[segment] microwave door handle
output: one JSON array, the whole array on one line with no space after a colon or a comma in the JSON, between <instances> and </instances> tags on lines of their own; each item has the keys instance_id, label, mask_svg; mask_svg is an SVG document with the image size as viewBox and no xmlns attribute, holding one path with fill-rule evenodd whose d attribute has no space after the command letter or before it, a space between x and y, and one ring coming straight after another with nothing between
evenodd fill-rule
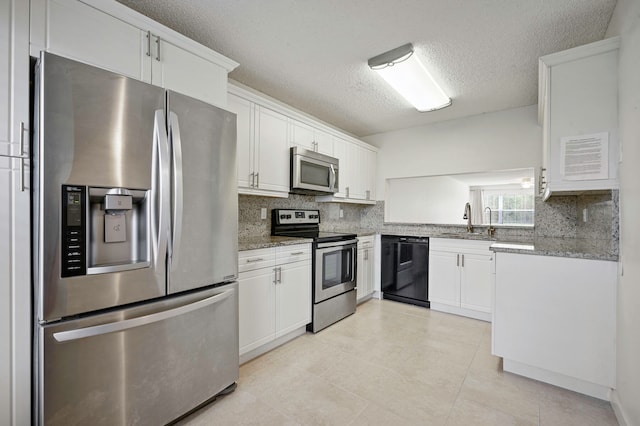
<instances>
[{"instance_id":1,"label":"microwave door handle","mask_svg":"<svg viewBox=\"0 0 640 426\"><path fill-rule=\"evenodd\" d=\"M331 175L330 176L330 181L329 185L332 190L334 189L336 178L336 173L333 164L330 164Z\"/></svg>"},{"instance_id":2,"label":"microwave door handle","mask_svg":"<svg viewBox=\"0 0 640 426\"><path fill-rule=\"evenodd\" d=\"M169 200L169 178L170 174L168 138L165 125L165 114L163 110L156 110L154 120L154 131L153 164L152 197L154 201L151 203L154 245L154 265L157 269L161 263L165 263L169 225L169 213L170 209Z\"/></svg>"},{"instance_id":3,"label":"microwave door handle","mask_svg":"<svg viewBox=\"0 0 640 426\"><path fill-rule=\"evenodd\" d=\"M182 146L178 118L174 112L170 112L169 117L169 129L170 133L173 159L173 198L174 202L173 207L173 231L170 257L171 259L171 269L175 271L179 262L179 256L182 232L183 210L183 177Z\"/></svg>"}]
</instances>

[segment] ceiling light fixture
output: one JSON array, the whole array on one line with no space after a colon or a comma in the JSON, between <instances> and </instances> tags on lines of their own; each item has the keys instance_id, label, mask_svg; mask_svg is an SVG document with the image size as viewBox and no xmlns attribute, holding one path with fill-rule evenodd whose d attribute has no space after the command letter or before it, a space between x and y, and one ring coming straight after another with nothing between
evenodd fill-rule
<instances>
[{"instance_id":1,"label":"ceiling light fixture","mask_svg":"<svg viewBox=\"0 0 640 426\"><path fill-rule=\"evenodd\" d=\"M368 60L369 67L383 77L386 82L398 92L420 112L434 111L451 105L451 100L438 85L425 67L414 53L413 45L409 43L374 57Z\"/></svg>"}]
</instances>

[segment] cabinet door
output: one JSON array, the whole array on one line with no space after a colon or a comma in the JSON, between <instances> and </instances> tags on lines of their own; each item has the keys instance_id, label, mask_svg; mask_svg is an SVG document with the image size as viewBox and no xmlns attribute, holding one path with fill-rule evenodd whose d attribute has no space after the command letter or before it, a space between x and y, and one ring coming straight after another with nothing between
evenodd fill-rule
<instances>
[{"instance_id":1,"label":"cabinet door","mask_svg":"<svg viewBox=\"0 0 640 426\"><path fill-rule=\"evenodd\" d=\"M252 184L252 175L254 166L253 155L253 131L254 107L252 102L229 93L227 104L227 109L237 115L237 168L238 186L241 188L250 188Z\"/></svg>"},{"instance_id":2,"label":"cabinet door","mask_svg":"<svg viewBox=\"0 0 640 426\"><path fill-rule=\"evenodd\" d=\"M256 106L257 121L256 122L256 160L258 167L254 168L254 172L258 173L256 180L257 189L285 192L289 192L290 177L289 173L290 163L290 156L289 145L287 136L288 120L284 115L260 106Z\"/></svg>"},{"instance_id":3,"label":"cabinet door","mask_svg":"<svg viewBox=\"0 0 640 426\"><path fill-rule=\"evenodd\" d=\"M366 167L367 167L365 175L365 195L367 200L376 200L376 180L377 158L377 152L369 149L365 149L366 153Z\"/></svg>"},{"instance_id":4,"label":"cabinet door","mask_svg":"<svg viewBox=\"0 0 640 426\"><path fill-rule=\"evenodd\" d=\"M362 300L367 295L368 267L367 261L365 261L365 250L360 244L357 249L357 271L356 292L358 301Z\"/></svg>"},{"instance_id":5,"label":"cabinet door","mask_svg":"<svg viewBox=\"0 0 640 426\"><path fill-rule=\"evenodd\" d=\"M317 129L316 129L314 133L314 140L316 143L316 151L326 155L333 156L333 137L329 134Z\"/></svg>"},{"instance_id":6,"label":"cabinet door","mask_svg":"<svg viewBox=\"0 0 640 426\"><path fill-rule=\"evenodd\" d=\"M312 303L311 294L311 265L309 261L291 263L279 266L279 280L276 285L276 338L284 335L311 322L311 307Z\"/></svg>"},{"instance_id":7,"label":"cabinet door","mask_svg":"<svg viewBox=\"0 0 640 426\"><path fill-rule=\"evenodd\" d=\"M225 109L227 105L227 73L226 69L199 56L174 45L158 36L152 34L152 84L178 92Z\"/></svg>"},{"instance_id":8,"label":"cabinet door","mask_svg":"<svg viewBox=\"0 0 640 426\"><path fill-rule=\"evenodd\" d=\"M0 338L5 343L0 350L0 424L26 424L30 423L31 383L30 369L31 349L31 311L30 226L30 196L28 164L25 165L23 181L21 160L0 157L0 236L0 278Z\"/></svg>"},{"instance_id":9,"label":"cabinet door","mask_svg":"<svg viewBox=\"0 0 640 426\"><path fill-rule=\"evenodd\" d=\"M239 273L239 339L240 355L248 352L272 340L276 329L275 298L274 282L275 278L274 268L270 267L252 271Z\"/></svg>"},{"instance_id":10,"label":"cabinet door","mask_svg":"<svg viewBox=\"0 0 640 426\"><path fill-rule=\"evenodd\" d=\"M315 141L314 136L314 131L313 127L307 125L301 122L295 120L291 120L291 141L292 145L296 145L301 147L312 151L316 151Z\"/></svg>"},{"instance_id":11,"label":"cabinet door","mask_svg":"<svg viewBox=\"0 0 640 426\"><path fill-rule=\"evenodd\" d=\"M461 307L489 313L492 311L492 281L491 266L493 257L489 255L484 255L463 253L461 258L460 277L460 301Z\"/></svg>"},{"instance_id":12,"label":"cabinet door","mask_svg":"<svg viewBox=\"0 0 640 426\"><path fill-rule=\"evenodd\" d=\"M348 198L366 200L365 183L366 178L365 175L367 169L366 164L366 152L367 150L354 143L348 143L347 148L347 162L346 166L349 173Z\"/></svg>"},{"instance_id":13,"label":"cabinet door","mask_svg":"<svg viewBox=\"0 0 640 426\"><path fill-rule=\"evenodd\" d=\"M430 251L429 256L429 298L430 302L440 303L455 306L460 306L460 301L459 270L460 258L459 254L450 252Z\"/></svg>"},{"instance_id":14,"label":"cabinet door","mask_svg":"<svg viewBox=\"0 0 640 426\"><path fill-rule=\"evenodd\" d=\"M0 5L0 57L4 65L0 69L0 155L12 155L17 156L26 155L28 134L27 129L30 121L29 112L29 58L28 49L29 3L21 0L4 1ZM23 147L26 152L19 152Z\"/></svg>"},{"instance_id":15,"label":"cabinet door","mask_svg":"<svg viewBox=\"0 0 640 426\"><path fill-rule=\"evenodd\" d=\"M350 179L350 170L347 164L347 142L342 139L336 138L334 141L334 149L333 156L339 160L338 192L334 194L334 197L342 198L346 198L346 189L349 185Z\"/></svg>"},{"instance_id":16,"label":"cabinet door","mask_svg":"<svg viewBox=\"0 0 640 426\"><path fill-rule=\"evenodd\" d=\"M151 40L147 36L147 32L92 7L75 0L32 0L32 54L36 55L40 49L116 72L130 77L149 82L151 81Z\"/></svg>"}]
</instances>

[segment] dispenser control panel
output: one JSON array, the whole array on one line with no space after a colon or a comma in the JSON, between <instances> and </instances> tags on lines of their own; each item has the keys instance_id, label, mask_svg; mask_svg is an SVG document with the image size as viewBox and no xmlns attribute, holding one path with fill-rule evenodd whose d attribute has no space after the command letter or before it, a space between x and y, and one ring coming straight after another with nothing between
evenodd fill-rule
<instances>
[{"instance_id":1,"label":"dispenser control panel","mask_svg":"<svg viewBox=\"0 0 640 426\"><path fill-rule=\"evenodd\" d=\"M85 275L87 271L86 256L86 187L80 186L62 185L62 192L61 243L61 277L68 277L81 275Z\"/></svg>"}]
</instances>

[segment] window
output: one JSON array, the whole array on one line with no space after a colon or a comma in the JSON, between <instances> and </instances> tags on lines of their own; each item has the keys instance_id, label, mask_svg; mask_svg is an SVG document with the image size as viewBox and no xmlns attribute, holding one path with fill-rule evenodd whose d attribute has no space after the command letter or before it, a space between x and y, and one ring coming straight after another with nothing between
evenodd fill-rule
<instances>
[{"instance_id":1,"label":"window","mask_svg":"<svg viewBox=\"0 0 640 426\"><path fill-rule=\"evenodd\" d=\"M534 225L534 195L532 189L520 189L522 188L506 189L483 189L483 206L491 208L491 224L520 225ZM483 223L489 224L488 210L483 213Z\"/></svg>"}]
</instances>

